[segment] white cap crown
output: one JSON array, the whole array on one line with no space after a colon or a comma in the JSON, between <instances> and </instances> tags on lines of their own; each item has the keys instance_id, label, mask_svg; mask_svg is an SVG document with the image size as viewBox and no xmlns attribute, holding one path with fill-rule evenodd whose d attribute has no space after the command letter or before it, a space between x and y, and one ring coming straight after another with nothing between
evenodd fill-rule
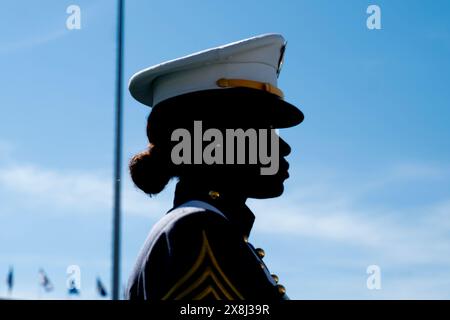
<instances>
[{"instance_id":1,"label":"white cap crown","mask_svg":"<svg viewBox=\"0 0 450 320\"><path fill-rule=\"evenodd\" d=\"M199 91L214 89L224 89L232 87L247 87L266 91L282 97L282 92L277 87L277 80L284 53L286 41L280 34L266 34L210 49L153 66L138 72L130 78L129 87L130 92L135 99L148 106L154 106L160 102L179 95Z\"/></svg>"}]
</instances>

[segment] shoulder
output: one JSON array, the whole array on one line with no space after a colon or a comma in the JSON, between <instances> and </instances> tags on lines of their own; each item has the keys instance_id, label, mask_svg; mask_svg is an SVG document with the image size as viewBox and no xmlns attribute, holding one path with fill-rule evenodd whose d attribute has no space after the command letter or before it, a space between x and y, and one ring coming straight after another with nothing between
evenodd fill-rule
<instances>
[{"instance_id":1,"label":"shoulder","mask_svg":"<svg viewBox=\"0 0 450 320\"><path fill-rule=\"evenodd\" d=\"M128 286L129 296L133 296L134 291L139 292L139 296L147 298L151 291L146 288L147 284L143 283L146 277L148 281L154 275L158 275L157 279L170 277L173 267L181 261L179 260L190 259L189 252L195 252L197 248L200 248L203 242L203 230L226 230L229 223L227 218L219 211L215 208L205 203L201 203L197 201L191 201L170 211L153 226L146 239L140 251L132 273L130 277Z\"/></svg>"},{"instance_id":2,"label":"shoulder","mask_svg":"<svg viewBox=\"0 0 450 320\"><path fill-rule=\"evenodd\" d=\"M160 256L163 252L167 256L171 256L175 247L183 247L186 245L192 245L192 242L202 242L201 233L205 230L210 230L218 233L229 231L231 225L228 219L216 208L200 201L191 201L170 211L153 226L140 252L137 264L138 268L143 268L147 264L150 257L156 253Z\"/></svg>"},{"instance_id":3,"label":"shoulder","mask_svg":"<svg viewBox=\"0 0 450 320\"><path fill-rule=\"evenodd\" d=\"M198 201L190 201L176 208L168 213L155 227L168 235L171 234L185 231L191 233L196 230L202 230L206 228L227 228L231 226L230 222L226 216L216 208L204 202Z\"/></svg>"}]
</instances>

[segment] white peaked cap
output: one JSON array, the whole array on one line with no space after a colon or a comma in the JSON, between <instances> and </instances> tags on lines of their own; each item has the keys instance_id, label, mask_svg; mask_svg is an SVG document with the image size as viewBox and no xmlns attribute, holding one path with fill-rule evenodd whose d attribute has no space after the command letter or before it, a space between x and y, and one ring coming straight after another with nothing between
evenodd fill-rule
<instances>
[{"instance_id":1,"label":"white peaked cap","mask_svg":"<svg viewBox=\"0 0 450 320\"><path fill-rule=\"evenodd\" d=\"M129 89L132 96L139 102L152 107L163 101L173 97L193 92L214 89L226 89L232 87L247 87L272 93L282 98L282 92L277 87L277 80L284 54L285 40L281 34L265 34L203 51L153 66L140 71L132 76L129 83Z\"/></svg>"}]
</instances>

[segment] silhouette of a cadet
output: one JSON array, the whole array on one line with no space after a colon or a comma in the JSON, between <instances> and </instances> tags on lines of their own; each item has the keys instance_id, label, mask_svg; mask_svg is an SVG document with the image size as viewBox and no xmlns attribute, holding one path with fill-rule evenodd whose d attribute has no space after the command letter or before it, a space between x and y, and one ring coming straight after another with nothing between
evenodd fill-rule
<instances>
[{"instance_id":1,"label":"silhouette of a cadet","mask_svg":"<svg viewBox=\"0 0 450 320\"><path fill-rule=\"evenodd\" d=\"M288 178L288 162L284 159L290 152L290 146L275 133L275 129L295 126L304 120L302 112L284 100L282 91L276 87L284 53L285 39L279 34L267 34L207 50L160 64L138 72L130 79L129 90L135 99L152 108L147 125L148 149L134 156L130 163L130 173L135 184L148 195L157 195L173 177L178 180L173 207L152 229L141 251L128 284L127 294L129 299L154 300L193 300L208 299L237 300L258 299L273 300L288 299L284 285L278 284L278 277L270 273L263 260L265 254L262 249L256 249L248 240L255 216L245 204L248 198L270 198L282 195L284 180ZM251 132L257 135L256 141L250 134L244 137L245 149L236 142L230 149L228 132ZM273 173L263 174L263 170L275 162ZM173 134L181 129L190 136L182 141L180 134ZM271 164L260 155L261 149L270 155ZM180 151L180 142L192 147ZM208 154L216 161L206 160ZM202 133L197 127L200 122Z\"/></svg>"}]
</instances>

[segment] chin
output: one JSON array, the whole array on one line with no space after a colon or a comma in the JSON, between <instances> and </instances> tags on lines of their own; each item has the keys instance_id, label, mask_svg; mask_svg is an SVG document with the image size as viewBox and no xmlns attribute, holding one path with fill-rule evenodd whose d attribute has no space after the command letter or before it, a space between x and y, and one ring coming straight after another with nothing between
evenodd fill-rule
<instances>
[{"instance_id":1,"label":"chin","mask_svg":"<svg viewBox=\"0 0 450 320\"><path fill-rule=\"evenodd\" d=\"M248 196L250 197L248 198L261 199L275 198L282 195L284 191L284 185L281 181L281 183L273 183L269 185L266 185L262 184Z\"/></svg>"}]
</instances>

